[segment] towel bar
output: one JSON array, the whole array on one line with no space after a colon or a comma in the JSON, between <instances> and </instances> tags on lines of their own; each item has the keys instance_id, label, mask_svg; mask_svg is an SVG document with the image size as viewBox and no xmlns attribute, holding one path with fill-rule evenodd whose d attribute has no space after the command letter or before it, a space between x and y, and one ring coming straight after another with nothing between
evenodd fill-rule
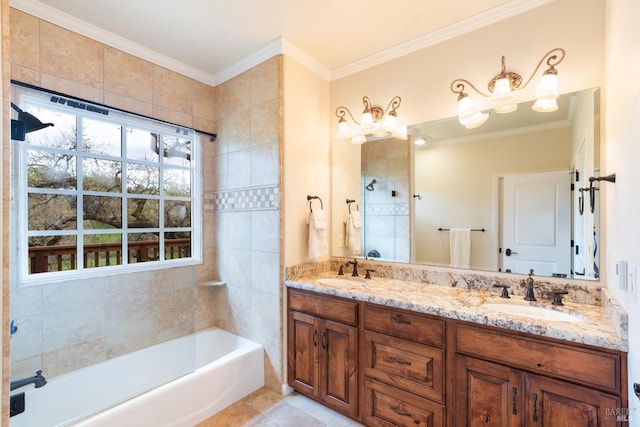
<instances>
[{"instance_id":1,"label":"towel bar","mask_svg":"<svg viewBox=\"0 0 640 427\"><path fill-rule=\"evenodd\" d=\"M485 228L480 228L482 229L470 229L470 231L475 231L484 232L486 231ZM440 231L450 231L450 229L448 228L443 228L441 227L437 229Z\"/></svg>"}]
</instances>

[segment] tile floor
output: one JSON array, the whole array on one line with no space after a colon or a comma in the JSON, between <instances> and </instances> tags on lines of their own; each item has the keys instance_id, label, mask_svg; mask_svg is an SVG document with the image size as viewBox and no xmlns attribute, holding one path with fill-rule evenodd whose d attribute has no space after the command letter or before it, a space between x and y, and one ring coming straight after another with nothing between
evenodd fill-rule
<instances>
[{"instance_id":1,"label":"tile floor","mask_svg":"<svg viewBox=\"0 0 640 427\"><path fill-rule=\"evenodd\" d=\"M355 427L362 425L321 405L295 392L287 396L283 396L275 392L262 388L199 424L195 427L234 427L247 426L298 427Z\"/></svg>"}]
</instances>

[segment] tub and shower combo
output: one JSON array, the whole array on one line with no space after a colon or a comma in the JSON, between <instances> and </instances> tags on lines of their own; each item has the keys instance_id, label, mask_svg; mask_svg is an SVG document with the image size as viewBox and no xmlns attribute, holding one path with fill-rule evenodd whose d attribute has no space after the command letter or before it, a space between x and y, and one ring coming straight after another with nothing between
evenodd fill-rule
<instances>
[{"instance_id":1,"label":"tub and shower combo","mask_svg":"<svg viewBox=\"0 0 640 427\"><path fill-rule=\"evenodd\" d=\"M44 387L37 388L31 387L13 391L12 395L21 392L25 392L25 411L11 418L10 427L78 426L87 427L142 426L191 427L263 386L264 382L264 359L262 346L218 328L211 328L164 343L153 346L50 379Z\"/></svg>"}]
</instances>

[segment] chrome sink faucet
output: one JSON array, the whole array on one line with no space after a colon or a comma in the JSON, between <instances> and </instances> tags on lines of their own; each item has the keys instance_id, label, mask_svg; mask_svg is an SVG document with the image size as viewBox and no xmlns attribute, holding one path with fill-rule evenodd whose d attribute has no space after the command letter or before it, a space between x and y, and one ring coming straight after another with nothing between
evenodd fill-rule
<instances>
[{"instance_id":1,"label":"chrome sink faucet","mask_svg":"<svg viewBox=\"0 0 640 427\"><path fill-rule=\"evenodd\" d=\"M524 296L525 301L537 301L534 295L533 288L534 290L534 283L533 274L534 270L530 268L530 271L525 283L525 298Z\"/></svg>"}]
</instances>

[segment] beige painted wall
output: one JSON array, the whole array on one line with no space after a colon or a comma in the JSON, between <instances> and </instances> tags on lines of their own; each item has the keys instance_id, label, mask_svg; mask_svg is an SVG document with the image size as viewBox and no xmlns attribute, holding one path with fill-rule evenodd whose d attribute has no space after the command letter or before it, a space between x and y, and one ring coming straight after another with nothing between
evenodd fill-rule
<instances>
[{"instance_id":1,"label":"beige painted wall","mask_svg":"<svg viewBox=\"0 0 640 427\"><path fill-rule=\"evenodd\" d=\"M415 217L416 261L445 265L449 265L449 233L438 231L437 228L485 228L486 232L471 232L471 269L497 271L499 232L497 219L499 212L499 197L498 178L507 174L559 170L569 170L571 161L571 128L561 128L487 140L422 148L415 151L415 192L422 195L422 200L416 200Z\"/></svg>"},{"instance_id":2,"label":"beige painted wall","mask_svg":"<svg viewBox=\"0 0 640 427\"><path fill-rule=\"evenodd\" d=\"M638 189L640 185L640 169L637 164L640 157L640 86L640 57L637 42L640 38L640 27L636 19L640 14L640 3L635 0L609 0L606 17L607 28L606 87L604 102L604 127L603 174L616 173L616 184L603 184L604 222L606 229L606 256L611 262L602 271L605 282L629 315L629 401L633 422L629 425L636 425L640 419L640 401L633 393L632 384L640 381L640 290L633 296L616 288L615 261L623 259L628 260L631 266L640 267L640 252L639 248L640 224L638 220L640 202Z\"/></svg>"},{"instance_id":3,"label":"beige painted wall","mask_svg":"<svg viewBox=\"0 0 640 427\"><path fill-rule=\"evenodd\" d=\"M329 107L329 83L316 75L290 57L284 56L283 91L284 117L283 176L284 211L283 230L285 238L284 251L284 261L287 266L309 261L308 254L308 231L307 218L309 210L309 204L306 199L307 195L319 196L323 202L326 218L330 220L331 205L330 179L331 167L329 125L328 111ZM320 204L317 200L313 202L313 209L320 209ZM332 237L327 231L327 242ZM328 255L320 259L328 259Z\"/></svg>"},{"instance_id":4,"label":"beige painted wall","mask_svg":"<svg viewBox=\"0 0 640 427\"><path fill-rule=\"evenodd\" d=\"M508 68L528 76L544 54L553 48L562 47L567 53L564 62L558 66L561 93L566 93L585 88L602 86L604 82L604 0L558 0L507 20L405 56L336 81L331 83L331 119L332 133L337 127L337 118L333 112L337 106L344 105L354 112L360 112L362 95L367 95L375 105L385 106L394 95L402 96L402 103L398 110L399 120L410 125L457 115L456 97L450 90L450 83L456 78L464 78L483 86L500 70L500 57L505 54Z\"/></svg>"}]
</instances>

